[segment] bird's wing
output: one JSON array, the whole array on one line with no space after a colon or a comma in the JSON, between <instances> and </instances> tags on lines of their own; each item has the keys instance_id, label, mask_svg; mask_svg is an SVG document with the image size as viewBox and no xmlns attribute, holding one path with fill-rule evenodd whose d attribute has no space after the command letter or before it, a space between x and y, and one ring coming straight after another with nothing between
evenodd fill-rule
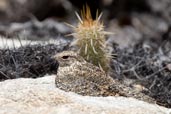
<instances>
[{"instance_id":1,"label":"bird's wing","mask_svg":"<svg viewBox=\"0 0 171 114\"><path fill-rule=\"evenodd\" d=\"M80 67L76 69L79 69L81 71L79 75L80 76L82 76L87 80L91 82L95 83L99 85L108 85L112 83L113 83L113 79L109 76L108 77L104 71L103 71L98 67L90 63L84 63L86 64L82 64L81 66L77 66Z\"/></svg>"}]
</instances>

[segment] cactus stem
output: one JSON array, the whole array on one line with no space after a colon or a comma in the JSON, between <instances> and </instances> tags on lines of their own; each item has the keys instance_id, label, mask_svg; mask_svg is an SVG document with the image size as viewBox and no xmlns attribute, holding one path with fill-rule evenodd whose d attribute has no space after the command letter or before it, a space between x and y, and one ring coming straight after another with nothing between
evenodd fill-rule
<instances>
[{"instance_id":1,"label":"cactus stem","mask_svg":"<svg viewBox=\"0 0 171 114\"><path fill-rule=\"evenodd\" d=\"M90 8L86 5L81 12L81 17L76 11L75 13L79 21L78 25L75 28L73 25L67 24L69 26L73 28L74 29L74 33L67 35L69 36L71 35L75 37L75 39L71 45L74 45L78 47L78 50L79 54L84 57L86 61L90 62L99 67L99 68L107 73L110 69L109 66L111 58L109 50L107 47L106 42L106 35L112 34L112 33L104 31L104 26L102 22L100 22L101 16L102 18L102 13L98 14L98 12L96 12L96 20L93 20L91 14Z\"/></svg>"}]
</instances>

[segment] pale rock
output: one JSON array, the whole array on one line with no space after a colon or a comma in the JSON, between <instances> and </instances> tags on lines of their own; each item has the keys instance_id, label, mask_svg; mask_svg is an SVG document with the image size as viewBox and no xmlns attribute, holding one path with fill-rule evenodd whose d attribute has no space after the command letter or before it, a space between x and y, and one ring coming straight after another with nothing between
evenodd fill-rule
<instances>
[{"instance_id":1,"label":"pale rock","mask_svg":"<svg viewBox=\"0 0 171 114\"><path fill-rule=\"evenodd\" d=\"M26 79L22 78L18 79L8 80L0 82L0 114L170 114L171 110L168 109L157 105L155 104L151 104L131 98L117 97L97 97L83 96L70 92L65 92L55 87L55 75L51 75L53 76L46 76L41 78L33 79Z\"/></svg>"}]
</instances>

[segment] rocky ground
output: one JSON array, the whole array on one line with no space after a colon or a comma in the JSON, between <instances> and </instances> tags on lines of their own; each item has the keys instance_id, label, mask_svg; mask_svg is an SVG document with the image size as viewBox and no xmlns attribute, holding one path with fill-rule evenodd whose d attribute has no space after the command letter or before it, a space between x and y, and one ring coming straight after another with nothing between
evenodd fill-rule
<instances>
[{"instance_id":1,"label":"rocky ground","mask_svg":"<svg viewBox=\"0 0 171 114\"><path fill-rule=\"evenodd\" d=\"M129 86L140 85L145 89L144 93L149 96L155 99L157 104L171 108L171 34L171 4L170 0L141 0L138 2L135 0L122 0L118 1L108 0L96 0L93 2L88 1L90 0L80 2L72 0L36 0L38 1L30 0L0 0L1 9L0 10L0 35L5 38L0 39L1 48L0 51L0 80L3 81L9 79L22 78L20 77L31 78L43 77L46 74L55 74L58 63L55 62L52 57L57 52L69 49L69 45L73 38L64 36L72 32L72 29L65 25L64 22L70 23L76 26L77 20L74 14L75 10L79 12L79 10L86 1L92 8L93 15L97 8L104 12L102 20L103 20L107 30L116 34L109 36L108 41L113 46L114 52L118 55L117 59L113 60L112 68L114 73L113 78L118 79L123 83ZM23 43L28 40L31 43ZM45 44L41 42L50 42ZM10 39L12 42L8 44ZM18 44L15 43L17 40Z\"/></svg>"}]
</instances>

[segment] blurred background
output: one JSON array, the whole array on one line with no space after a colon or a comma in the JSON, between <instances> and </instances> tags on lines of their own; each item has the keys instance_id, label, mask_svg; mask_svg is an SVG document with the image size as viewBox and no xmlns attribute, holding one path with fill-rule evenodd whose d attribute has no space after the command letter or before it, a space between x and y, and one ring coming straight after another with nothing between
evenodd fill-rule
<instances>
[{"instance_id":1,"label":"blurred background","mask_svg":"<svg viewBox=\"0 0 171 114\"><path fill-rule=\"evenodd\" d=\"M66 34L72 33L72 29L66 26L64 23L65 22L76 25L78 21L75 15L75 11L79 12L86 3L90 6L94 19L97 11L103 12L103 16L101 20L105 23L105 30L116 33L110 37L111 42L115 42L119 44L120 47L126 47L134 44L138 41L147 39L152 41L159 42L167 40L169 41L171 37L171 0L80 0L82 1L74 0L0 0L0 35L8 38L12 38L17 37L24 38L32 40L42 40L57 39L64 38Z\"/></svg>"}]
</instances>

